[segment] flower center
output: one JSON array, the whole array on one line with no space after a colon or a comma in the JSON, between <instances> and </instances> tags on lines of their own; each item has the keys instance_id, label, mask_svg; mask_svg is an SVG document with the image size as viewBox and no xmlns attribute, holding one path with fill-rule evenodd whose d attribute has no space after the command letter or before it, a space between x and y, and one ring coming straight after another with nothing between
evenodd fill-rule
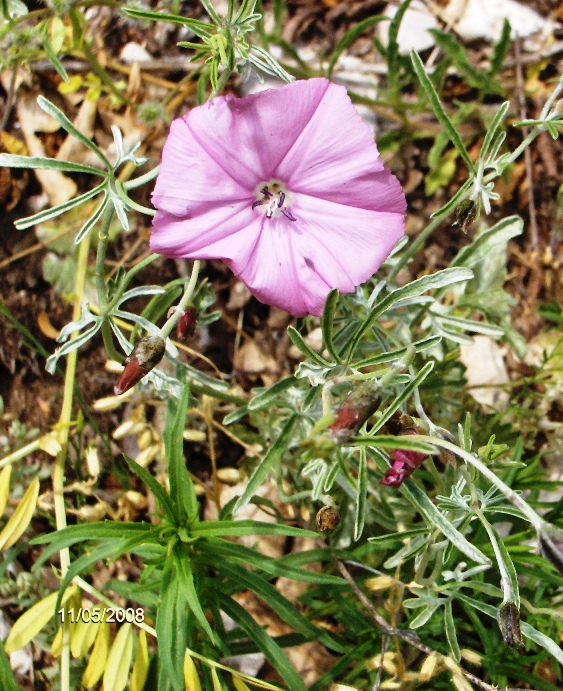
<instances>
[{"instance_id":1,"label":"flower center","mask_svg":"<svg viewBox=\"0 0 563 691\"><path fill-rule=\"evenodd\" d=\"M267 218L272 218L276 213L281 212L288 220L293 221L297 220L292 214L288 207L288 194L283 184L276 180L271 180L266 183L260 183L256 189L255 194L256 199L252 205L252 209L264 212Z\"/></svg>"}]
</instances>

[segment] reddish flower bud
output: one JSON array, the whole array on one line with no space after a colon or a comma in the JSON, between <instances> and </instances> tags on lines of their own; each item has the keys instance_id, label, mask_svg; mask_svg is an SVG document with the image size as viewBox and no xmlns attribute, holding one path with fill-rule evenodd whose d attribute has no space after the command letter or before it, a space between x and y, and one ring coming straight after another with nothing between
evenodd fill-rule
<instances>
[{"instance_id":1,"label":"reddish flower bud","mask_svg":"<svg viewBox=\"0 0 563 691\"><path fill-rule=\"evenodd\" d=\"M114 393L118 395L123 393L131 388L160 362L165 352L165 341L159 336L149 336L142 339L138 342L130 356L124 362L124 369L118 381L114 387Z\"/></svg>"},{"instance_id":2,"label":"reddish flower bud","mask_svg":"<svg viewBox=\"0 0 563 691\"><path fill-rule=\"evenodd\" d=\"M359 429L379 407L380 403L379 389L377 385L370 381L366 381L357 386L346 398L336 411L336 419L329 427L333 436L339 444L343 444L356 434Z\"/></svg>"},{"instance_id":3,"label":"reddish flower bud","mask_svg":"<svg viewBox=\"0 0 563 691\"><path fill-rule=\"evenodd\" d=\"M187 339L194 335L199 315L199 311L193 307L189 307L179 320L177 324L177 339Z\"/></svg>"},{"instance_id":4,"label":"reddish flower bud","mask_svg":"<svg viewBox=\"0 0 563 691\"><path fill-rule=\"evenodd\" d=\"M392 452L390 457L391 467L386 470L384 477L380 480L380 484L394 487L398 487L421 465L427 454L411 450L397 449ZM398 436L418 434L417 430L413 429L404 429Z\"/></svg>"}]
</instances>

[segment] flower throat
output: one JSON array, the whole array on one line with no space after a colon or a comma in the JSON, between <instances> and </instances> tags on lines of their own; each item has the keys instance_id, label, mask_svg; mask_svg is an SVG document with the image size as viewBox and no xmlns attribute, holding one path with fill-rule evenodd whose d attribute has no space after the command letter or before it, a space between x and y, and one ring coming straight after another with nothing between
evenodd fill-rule
<instances>
[{"instance_id":1,"label":"flower throat","mask_svg":"<svg viewBox=\"0 0 563 691\"><path fill-rule=\"evenodd\" d=\"M287 206L288 194L281 182L273 180L267 183L260 183L255 193L256 199L252 205L252 210L264 207L259 210L265 212L267 218L272 218L276 213L281 212L289 221L297 221Z\"/></svg>"}]
</instances>

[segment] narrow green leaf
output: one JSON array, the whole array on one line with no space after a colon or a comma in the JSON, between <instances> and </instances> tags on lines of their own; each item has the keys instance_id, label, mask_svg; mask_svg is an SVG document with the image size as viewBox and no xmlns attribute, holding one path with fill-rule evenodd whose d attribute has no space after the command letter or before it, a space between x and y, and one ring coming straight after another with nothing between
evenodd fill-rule
<instances>
[{"instance_id":1,"label":"narrow green leaf","mask_svg":"<svg viewBox=\"0 0 563 691\"><path fill-rule=\"evenodd\" d=\"M33 215L17 221L14 224L18 230L22 230L51 219L73 208L94 197L98 194L103 191L107 184L104 180L100 185L85 193L68 201L51 208L46 209Z\"/></svg>"},{"instance_id":2,"label":"narrow green leaf","mask_svg":"<svg viewBox=\"0 0 563 691\"><path fill-rule=\"evenodd\" d=\"M461 653L457 637L457 634L453 617L452 607L452 603L451 599L448 599L444 607L444 621L446 636L451 651L454 658L458 663L461 659Z\"/></svg>"},{"instance_id":3,"label":"narrow green leaf","mask_svg":"<svg viewBox=\"0 0 563 691\"><path fill-rule=\"evenodd\" d=\"M457 130L452 123L445 111L431 81L426 73L424 66L417 52L414 49L411 53L411 58L414 70L433 108L435 115L456 148L466 163L471 174L475 172L474 165Z\"/></svg>"},{"instance_id":4,"label":"narrow green leaf","mask_svg":"<svg viewBox=\"0 0 563 691\"><path fill-rule=\"evenodd\" d=\"M354 363L354 368L360 368L384 363L400 359L406 352L409 346L405 346L405 347L383 353L363 359ZM433 336L410 344L415 347L417 353L422 351L431 349L440 343L442 339L441 336Z\"/></svg>"},{"instance_id":5,"label":"narrow green leaf","mask_svg":"<svg viewBox=\"0 0 563 691\"><path fill-rule=\"evenodd\" d=\"M508 19L505 17L500 38L493 48L493 52L490 61L489 75L494 76L503 68L506 55L510 47L511 39L511 27Z\"/></svg>"},{"instance_id":6,"label":"narrow green leaf","mask_svg":"<svg viewBox=\"0 0 563 691\"><path fill-rule=\"evenodd\" d=\"M507 111L510 105L510 101L505 101L498 109L491 123L487 128L480 153L480 158L488 158L487 155L488 150L499 128L503 121Z\"/></svg>"},{"instance_id":7,"label":"narrow green leaf","mask_svg":"<svg viewBox=\"0 0 563 691\"><path fill-rule=\"evenodd\" d=\"M226 595L218 592L218 597L221 608L226 614L232 618L264 654L266 658L278 672L287 687L293 691L307 691L301 675L296 672L284 652L270 636L253 619L243 607Z\"/></svg>"},{"instance_id":8,"label":"narrow green leaf","mask_svg":"<svg viewBox=\"0 0 563 691\"><path fill-rule=\"evenodd\" d=\"M279 559L271 558L243 545L218 538L210 538L200 544L200 550L212 556L221 557L226 561L240 561L275 576L283 576L297 581L338 585L343 585L342 579L336 576L308 570L293 566L290 560L285 558Z\"/></svg>"},{"instance_id":9,"label":"narrow green leaf","mask_svg":"<svg viewBox=\"0 0 563 691\"><path fill-rule=\"evenodd\" d=\"M330 79L335 65L341 55L349 46L353 44L362 33L375 24L386 18L384 15L373 15L375 16L368 17L356 23L353 23L351 27L338 42L330 56L327 71L327 77Z\"/></svg>"},{"instance_id":10,"label":"narrow green leaf","mask_svg":"<svg viewBox=\"0 0 563 691\"><path fill-rule=\"evenodd\" d=\"M192 536L209 537L255 535L280 535L296 537L318 537L317 533L294 526L250 520L241 520L237 521L204 521L194 524L190 529Z\"/></svg>"},{"instance_id":11,"label":"narrow green leaf","mask_svg":"<svg viewBox=\"0 0 563 691\"><path fill-rule=\"evenodd\" d=\"M40 95L37 100L39 106L47 113L57 120L63 129L78 139L81 143L92 151L104 164L109 172L112 170L112 165L102 151L91 139L87 137L69 120L65 114L44 96Z\"/></svg>"},{"instance_id":12,"label":"narrow green leaf","mask_svg":"<svg viewBox=\"0 0 563 691\"><path fill-rule=\"evenodd\" d=\"M420 295L428 290L446 287L455 283L471 280L474 273L469 269L456 267L442 270L430 275L424 276L404 286L393 291L373 307L369 314L358 327L351 342L349 353L353 354L362 337L376 319L401 300ZM325 367L329 363L323 363Z\"/></svg>"},{"instance_id":13,"label":"narrow green leaf","mask_svg":"<svg viewBox=\"0 0 563 691\"><path fill-rule=\"evenodd\" d=\"M321 327L324 347L328 352L334 362L340 364L342 360L336 352L333 342L333 327L334 315L338 302L339 294L337 289L333 289L329 294L326 299L321 322Z\"/></svg>"},{"instance_id":14,"label":"narrow green leaf","mask_svg":"<svg viewBox=\"0 0 563 691\"><path fill-rule=\"evenodd\" d=\"M288 444L296 418L293 414L285 424L276 442L271 446L266 454L255 470L248 483L242 495L238 500L233 510L233 514L237 512L249 502L265 480L268 474L274 465L279 462Z\"/></svg>"},{"instance_id":15,"label":"narrow green leaf","mask_svg":"<svg viewBox=\"0 0 563 691\"><path fill-rule=\"evenodd\" d=\"M187 618L188 610L185 595L180 586L180 582L176 564L174 559L168 559L165 563L164 570L160 586L160 593L155 626L158 640L159 678L158 688L169 689L171 686L174 691L184 691L183 665L185 652L187 646L188 626Z\"/></svg>"},{"instance_id":16,"label":"narrow green leaf","mask_svg":"<svg viewBox=\"0 0 563 691\"><path fill-rule=\"evenodd\" d=\"M176 566L179 583L183 595L186 600L188 606L203 630L208 636L213 644L215 641L214 635L206 618L196 590L189 557L186 546L182 543L176 543L173 553Z\"/></svg>"},{"instance_id":17,"label":"narrow green leaf","mask_svg":"<svg viewBox=\"0 0 563 691\"><path fill-rule=\"evenodd\" d=\"M429 522L433 527L437 529L460 551L478 564L491 565L491 560L487 557L476 547L469 542L435 506L426 494L409 478L400 488L401 492Z\"/></svg>"},{"instance_id":18,"label":"narrow green leaf","mask_svg":"<svg viewBox=\"0 0 563 691\"><path fill-rule=\"evenodd\" d=\"M75 338L70 340L55 351L47 360L46 369L50 374L54 374L58 360L87 342L97 333L101 326L101 321L97 321L91 328L80 334Z\"/></svg>"},{"instance_id":19,"label":"narrow green leaf","mask_svg":"<svg viewBox=\"0 0 563 691\"><path fill-rule=\"evenodd\" d=\"M366 516L367 496L367 472L366 453L365 448L360 447L360 451L358 473L358 486L356 502L356 508L354 526L354 540L358 541L362 535L365 523Z\"/></svg>"},{"instance_id":20,"label":"narrow green leaf","mask_svg":"<svg viewBox=\"0 0 563 691\"><path fill-rule=\"evenodd\" d=\"M147 486L151 490L161 507L164 511L168 520L173 524L177 524L178 520L178 513L169 495L156 479L145 469L124 453L124 458L128 465L134 471Z\"/></svg>"},{"instance_id":21,"label":"narrow green leaf","mask_svg":"<svg viewBox=\"0 0 563 691\"><path fill-rule=\"evenodd\" d=\"M262 408L271 404L274 399L282 392L296 384L296 379L293 375L282 379L254 396L247 405L247 410L252 411Z\"/></svg>"},{"instance_id":22,"label":"narrow green leaf","mask_svg":"<svg viewBox=\"0 0 563 691\"><path fill-rule=\"evenodd\" d=\"M50 43L48 36L48 25L45 23L42 35L42 41L46 56L65 83L69 83L69 77L65 69Z\"/></svg>"},{"instance_id":23,"label":"narrow green leaf","mask_svg":"<svg viewBox=\"0 0 563 691\"><path fill-rule=\"evenodd\" d=\"M86 221L75 237L74 244L79 244L95 225L101 217L109 204L109 199L106 192L104 190L104 196L102 201L90 218Z\"/></svg>"},{"instance_id":24,"label":"narrow green leaf","mask_svg":"<svg viewBox=\"0 0 563 691\"><path fill-rule=\"evenodd\" d=\"M514 602L518 610L520 609L520 595L519 590L518 575L512 559L503 541L494 530L497 539L498 557L502 560L504 568L507 572L510 583L510 587L514 598Z\"/></svg>"},{"instance_id":25,"label":"narrow green leaf","mask_svg":"<svg viewBox=\"0 0 563 691\"><path fill-rule=\"evenodd\" d=\"M521 632L523 636L533 641L548 652L561 664L563 664L563 651L557 643L547 636L536 629L526 622L521 622Z\"/></svg>"},{"instance_id":26,"label":"narrow green leaf","mask_svg":"<svg viewBox=\"0 0 563 691\"><path fill-rule=\"evenodd\" d=\"M387 80L391 91L396 93L400 85L400 78L399 69L400 65L399 58L399 53L398 34L403 17L412 0L404 0L399 6L389 25L388 36L388 43L386 53L386 60L388 68L388 73Z\"/></svg>"},{"instance_id":27,"label":"narrow green leaf","mask_svg":"<svg viewBox=\"0 0 563 691\"><path fill-rule=\"evenodd\" d=\"M323 367L329 367L335 363L331 363L326 360L318 353L311 348L305 341L301 335L292 325L287 328L287 334L294 345L307 357L313 362Z\"/></svg>"},{"instance_id":28,"label":"narrow green leaf","mask_svg":"<svg viewBox=\"0 0 563 691\"><path fill-rule=\"evenodd\" d=\"M65 172L72 172L87 173L103 177L107 177L106 171L101 170L92 166L49 158L41 157L31 157L12 154L0 153L0 166L15 168L38 169L44 169L57 170Z\"/></svg>"},{"instance_id":29,"label":"narrow green leaf","mask_svg":"<svg viewBox=\"0 0 563 691\"><path fill-rule=\"evenodd\" d=\"M164 13L154 12L132 8L124 8L123 12L127 15L137 19L168 22L187 26L194 33L201 38L210 37L215 33L215 27L206 22L176 15Z\"/></svg>"},{"instance_id":30,"label":"narrow green leaf","mask_svg":"<svg viewBox=\"0 0 563 691\"><path fill-rule=\"evenodd\" d=\"M430 455L437 453L437 448L427 442L416 441L415 435L405 435L399 437L395 435L374 435L363 437L354 437L350 444L357 446L390 449L397 449L397 448L416 451Z\"/></svg>"},{"instance_id":31,"label":"narrow green leaf","mask_svg":"<svg viewBox=\"0 0 563 691\"><path fill-rule=\"evenodd\" d=\"M338 652L345 652L344 648L332 639L327 631L323 631L315 626L298 612L293 605L270 584L258 575L250 571L233 564L226 560L211 559L211 563L220 574L228 576L241 590L246 589L250 590L272 609L280 618L309 640L318 640L329 648Z\"/></svg>"},{"instance_id":32,"label":"narrow green leaf","mask_svg":"<svg viewBox=\"0 0 563 691\"><path fill-rule=\"evenodd\" d=\"M414 378L405 386L397 397L395 397L392 403L377 420L372 429L372 433L377 432L401 406L410 396L415 390L426 378L432 371L434 367L434 361L428 361L422 368Z\"/></svg>"},{"instance_id":33,"label":"narrow green leaf","mask_svg":"<svg viewBox=\"0 0 563 691\"><path fill-rule=\"evenodd\" d=\"M467 51L451 34L434 29L430 29L429 32L434 38L437 45L441 48L457 70L465 80L468 85L480 90L495 94L500 93L500 87L489 74L485 73L472 65L467 56Z\"/></svg>"},{"instance_id":34,"label":"narrow green leaf","mask_svg":"<svg viewBox=\"0 0 563 691\"><path fill-rule=\"evenodd\" d=\"M263 71L276 77L290 84L295 78L286 71L281 66L269 53L258 46L252 46L252 47L249 53L249 61Z\"/></svg>"},{"instance_id":35,"label":"narrow green leaf","mask_svg":"<svg viewBox=\"0 0 563 691\"><path fill-rule=\"evenodd\" d=\"M210 0L201 0L201 3L211 20L215 23L217 27L222 27L222 22L221 18L217 13L214 8Z\"/></svg>"},{"instance_id":36,"label":"narrow green leaf","mask_svg":"<svg viewBox=\"0 0 563 691\"><path fill-rule=\"evenodd\" d=\"M385 549L389 549L408 538L428 533L428 529L426 528L416 528L399 532L392 533L375 537L368 538L368 542L375 544L378 548Z\"/></svg>"},{"instance_id":37,"label":"narrow green leaf","mask_svg":"<svg viewBox=\"0 0 563 691\"><path fill-rule=\"evenodd\" d=\"M179 522L183 525L191 522L197 518L199 511L199 506L193 485L186 468L183 450L183 432L185 427L187 410L189 402L189 385L185 384L179 401L172 397L169 401L165 429L163 435L168 465L168 473L170 485L170 498L175 508Z\"/></svg>"},{"instance_id":38,"label":"narrow green leaf","mask_svg":"<svg viewBox=\"0 0 563 691\"><path fill-rule=\"evenodd\" d=\"M2 687L3 691L19 691L21 687L16 683L12 669L7 655L5 651L3 642L0 639L0 678L2 681Z\"/></svg>"},{"instance_id":39,"label":"narrow green leaf","mask_svg":"<svg viewBox=\"0 0 563 691\"><path fill-rule=\"evenodd\" d=\"M493 248L498 245L505 244L511 239L519 235L523 232L523 220L518 216L514 215L505 218L500 221L491 228L478 236L469 246L462 248L452 262L452 266L463 266L470 267L480 263L488 256Z\"/></svg>"},{"instance_id":40,"label":"narrow green leaf","mask_svg":"<svg viewBox=\"0 0 563 691\"><path fill-rule=\"evenodd\" d=\"M143 522L137 523L107 521L69 526L65 529L38 536L30 540L30 544L49 544L34 564L33 568L37 569L51 556L55 553L74 544L88 540L110 540L123 539L136 536L145 533L148 542L154 530L150 523Z\"/></svg>"}]
</instances>

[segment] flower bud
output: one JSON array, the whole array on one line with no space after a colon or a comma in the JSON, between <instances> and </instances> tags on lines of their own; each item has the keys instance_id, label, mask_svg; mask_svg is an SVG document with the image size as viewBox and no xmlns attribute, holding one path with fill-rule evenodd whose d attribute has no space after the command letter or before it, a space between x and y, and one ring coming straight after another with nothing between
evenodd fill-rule
<instances>
[{"instance_id":1,"label":"flower bud","mask_svg":"<svg viewBox=\"0 0 563 691\"><path fill-rule=\"evenodd\" d=\"M118 395L123 393L131 388L160 362L165 352L165 341L159 336L149 336L140 340L135 347L132 353L124 362L124 369L119 379L114 388L114 393Z\"/></svg>"},{"instance_id":2,"label":"flower bud","mask_svg":"<svg viewBox=\"0 0 563 691\"><path fill-rule=\"evenodd\" d=\"M199 315L199 311L193 307L189 307L180 318L177 324L177 338L180 339L185 340L193 336L196 328Z\"/></svg>"},{"instance_id":3,"label":"flower bud","mask_svg":"<svg viewBox=\"0 0 563 691\"><path fill-rule=\"evenodd\" d=\"M380 403L379 389L378 385L371 381L367 381L358 385L346 398L336 411L336 420L330 425L330 429L333 436L339 444L343 444L356 434L359 429L379 407Z\"/></svg>"},{"instance_id":4,"label":"flower bud","mask_svg":"<svg viewBox=\"0 0 563 691\"><path fill-rule=\"evenodd\" d=\"M326 505L319 510L316 516L316 521L319 531L324 532L329 532L335 529L340 522L340 514L338 508Z\"/></svg>"},{"instance_id":5,"label":"flower bud","mask_svg":"<svg viewBox=\"0 0 563 691\"><path fill-rule=\"evenodd\" d=\"M380 484L394 487L398 487L421 465L427 454L411 450L396 449L390 454L391 467L386 470L384 477L380 480ZM404 429L398 436L410 435L419 433L416 429Z\"/></svg>"},{"instance_id":6,"label":"flower bud","mask_svg":"<svg viewBox=\"0 0 563 691\"><path fill-rule=\"evenodd\" d=\"M520 626L520 614L519 610L514 602L509 601L502 604L499 609L497 615L498 624L505 644L511 647L523 648L523 643Z\"/></svg>"}]
</instances>

